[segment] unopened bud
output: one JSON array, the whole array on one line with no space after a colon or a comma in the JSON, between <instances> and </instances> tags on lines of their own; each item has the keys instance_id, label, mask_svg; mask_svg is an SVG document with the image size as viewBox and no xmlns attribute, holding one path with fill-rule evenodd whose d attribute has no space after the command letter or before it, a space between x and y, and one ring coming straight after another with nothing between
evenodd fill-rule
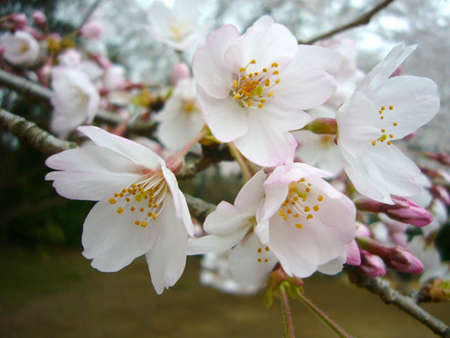
<instances>
[{"instance_id":1,"label":"unopened bud","mask_svg":"<svg viewBox=\"0 0 450 338\"><path fill-rule=\"evenodd\" d=\"M449 154L445 152L436 153L430 152L424 152L423 155L431 159L433 159L444 165L449 166L450 166L450 154Z\"/></svg>"},{"instance_id":2,"label":"unopened bud","mask_svg":"<svg viewBox=\"0 0 450 338\"><path fill-rule=\"evenodd\" d=\"M433 281L431 285L427 285L426 289L425 290L425 300L429 301L438 302L448 302L450 299L450 280L445 280L438 278Z\"/></svg>"},{"instance_id":3,"label":"unopened bud","mask_svg":"<svg viewBox=\"0 0 450 338\"><path fill-rule=\"evenodd\" d=\"M369 228L364 224L359 222L355 222L355 236L362 237L370 237L371 235Z\"/></svg>"},{"instance_id":4,"label":"unopened bud","mask_svg":"<svg viewBox=\"0 0 450 338\"><path fill-rule=\"evenodd\" d=\"M170 81L173 86L175 86L180 80L189 78L190 76L190 70L188 66L184 63L180 62L175 64L172 70L172 73L170 77Z\"/></svg>"},{"instance_id":5,"label":"unopened bud","mask_svg":"<svg viewBox=\"0 0 450 338\"><path fill-rule=\"evenodd\" d=\"M393 205L385 204L366 198L360 198L355 201L355 205L358 210L363 211L377 213L384 213L394 220L420 227L430 224L433 220L432 216L428 211L406 198L397 196L392 196L392 199L395 204Z\"/></svg>"},{"instance_id":6,"label":"unopened bud","mask_svg":"<svg viewBox=\"0 0 450 338\"><path fill-rule=\"evenodd\" d=\"M369 277L382 276L386 275L386 271L385 266L381 258L368 252L364 250L361 250L361 264L357 267L357 271L361 274Z\"/></svg>"},{"instance_id":7,"label":"unopened bud","mask_svg":"<svg viewBox=\"0 0 450 338\"><path fill-rule=\"evenodd\" d=\"M346 247L346 256L347 256L346 260L346 264L350 265L359 266L361 263L361 257L360 250L355 240L352 240Z\"/></svg>"},{"instance_id":8,"label":"unopened bud","mask_svg":"<svg viewBox=\"0 0 450 338\"><path fill-rule=\"evenodd\" d=\"M40 11L35 11L32 15L33 21L34 19L35 24L41 28L46 27L47 21L47 19L44 13Z\"/></svg>"},{"instance_id":9,"label":"unopened bud","mask_svg":"<svg viewBox=\"0 0 450 338\"><path fill-rule=\"evenodd\" d=\"M449 193L445 187L438 185L432 185L432 187L430 189L430 193L431 193L433 197L440 199L445 205L449 206L450 204L450 197Z\"/></svg>"},{"instance_id":10,"label":"unopened bud","mask_svg":"<svg viewBox=\"0 0 450 338\"><path fill-rule=\"evenodd\" d=\"M303 128L305 130L309 130L317 134L330 134L335 135L337 132L337 124L335 119L331 118L316 118Z\"/></svg>"},{"instance_id":11,"label":"unopened bud","mask_svg":"<svg viewBox=\"0 0 450 338\"><path fill-rule=\"evenodd\" d=\"M184 158L182 157L177 154L169 157L166 161L166 165L168 169L174 173L174 175L176 175L180 172L184 165Z\"/></svg>"},{"instance_id":12,"label":"unopened bud","mask_svg":"<svg viewBox=\"0 0 450 338\"><path fill-rule=\"evenodd\" d=\"M20 13L13 15L10 19L10 21L13 25L14 27L12 28L16 29L21 30L25 28L26 25L27 27L28 20L25 14L21 13Z\"/></svg>"},{"instance_id":13,"label":"unopened bud","mask_svg":"<svg viewBox=\"0 0 450 338\"><path fill-rule=\"evenodd\" d=\"M103 34L104 28L103 24L99 21L93 21L85 23L80 29L80 32L83 37L88 38L98 38Z\"/></svg>"}]
</instances>

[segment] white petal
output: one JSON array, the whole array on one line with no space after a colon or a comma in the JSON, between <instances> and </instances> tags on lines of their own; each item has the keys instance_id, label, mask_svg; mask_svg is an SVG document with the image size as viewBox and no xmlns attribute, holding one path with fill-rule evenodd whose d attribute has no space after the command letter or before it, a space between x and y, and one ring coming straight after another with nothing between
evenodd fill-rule
<instances>
[{"instance_id":1,"label":"white petal","mask_svg":"<svg viewBox=\"0 0 450 338\"><path fill-rule=\"evenodd\" d=\"M186 262L186 250L188 235L182 222L176 218L175 213L176 211L171 196L168 194L165 201L166 205L164 209L158 217L160 231L156 242L146 255L147 260L153 284L157 293L160 294L166 289L174 285L181 276L184 270Z\"/></svg>"},{"instance_id":2,"label":"white petal","mask_svg":"<svg viewBox=\"0 0 450 338\"><path fill-rule=\"evenodd\" d=\"M278 69L281 73L292 60L297 50L297 41L294 35L283 25L274 22L270 16L263 16L255 22L247 30L243 36L229 47L225 54L225 60L229 70L238 75L240 67L244 67L254 59L256 60L256 64L250 64L247 68L248 72L260 71L264 68L270 68L274 62L279 64Z\"/></svg>"},{"instance_id":3,"label":"white petal","mask_svg":"<svg viewBox=\"0 0 450 338\"><path fill-rule=\"evenodd\" d=\"M118 203L111 205L108 196L97 203L90 212L85 221L83 228L82 243L84 248L83 255L89 259L93 259L92 266L104 272L110 272L117 271L128 265L136 258L146 253L154 244L158 236L160 225L151 219L144 217L148 224L145 229L134 222L142 217L138 210L131 212L129 207L124 208L123 214L117 214Z\"/></svg>"},{"instance_id":4,"label":"white petal","mask_svg":"<svg viewBox=\"0 0 450 338\"><path fill-rule=\"evenodd\" d=\"M231 248L241 241L248 231L248 227L238 229L232 233L228 236L222 236L210 235L199 238L188 242L187 251L187 255L192 255L223 251Z\"/></svg>"},{"instance_id":5,"label":"white petal","mask_svg":"<svg viewBox=\"0 0 450 338\"><path fill-rule=\"evenodd\" d=\"M198 101L206 122L215 138L222 142L230 142L244 135L248 132L248 121L245 110L234 100L229 95L224 99L217 99L210 96L197 84L197 89Z\"/></svg>"},{"instance_id":6,"label":"white petal","mask_svg":"<svg viewBox=\"0 0 450 338\"><path fill-rule=\"evenodd\" d=\"M84 126L77 129L87 136L95 143L99 146L108 148L128 158L136 163L144 166L149 169L159 169L160 166L165 165L165 162L151 150L135 142L109 133L99 128L92 126Z\"/></svg>"},{"instance_id":7,"label":"white petal","mask_svg":"<svg viewBox=\"0 0 450 338\"><path fill-rule=\"evenodd\" d=\"M232 72L227 67L224 58L225 52L229 46L241 37L236 27L232 25L226 25L210 33L206 39L199 42L192 61L192 67L193 73L199 85L207 95L217 99L223 99L229 96L229 86L234 80Z\"/></svg>"},{"instance_id":8,"label":"white petal","mask_svg":"<svg viewBox=\"0 0 450 338\"><path fill-rule=\"evenodd\" d=\"M437 88L435 83L430 79L411 76L400 76L389 79L386 83L374 96L372 100L379 110L383 105L386 108L383 113L384 119L379 119L377 126L379 130L385 129L387 135L393 134L393 140L400 139L416 130L431 120L439 110L440 102L436 94ZM392 125L396 122L396 126ZM391 111L390 107L394 108Z\"/></svg>"},{"instance_id":9,"label":"white petal","mask_svg":"<svg viewBox=\"0 0 450 338\"><path fill-rule=\"evenodd\" d=\"M400 43L395 46L386 57L383 61L378 64L360 83L355 91L360 91L370 99L374 96L377 91L385 84L388 79L392 74L400 65L415 49L416 45L405 47L403 43Z\"/></svg>"},{"instance_id":10,"label":"white petal","mask_svg":"<svg viewBox=\"0 0 450 338\"><path fill-rule=\"evenodd\" d=\"M130 160L111 150L103 147L90 146L79 149L68 150L49 157L46 161L46 165L51 168L62 171L51 172L46 175L46 180L54 180L53 185L60 195L70 199L87 200L99 200L106 196L126 187L140 177L143 168Z\"/></svg>"},{"instance_id":11,"label":"white petal","mask_svg":"<svg viewBox=\"0 0 450 338\"><path fill-rule=\"evenodd\" d=\"M244 238L232 251L229 258L230 269L234 279L241 285L252 285L250 284L260 285L264 283L268 278L274 267L278 261L274 254L270 250L266 251L266 246L263 245L254 234L249 234L248 237Z\"/></svg>"},{"instance_id":12,"label":"white petal","mask_svg":"<svg viewBox=\"0 0 450 338\"><path fill-rule=\"evenodd\" d=\"M342 255L326 263L319 266L318 269L319 272L329 275L334 275L342 271L343 267L343 265L346 261L346 253L345 251Z\"/></svg>"},{"instance_id":13,"label":"white petal","mask_svg":"<svg viewBox=\"0 0 450 338\"><path fill-rule=\"evenodd\" d=\"M293 60L289 65L280 75L281 82L273 87L274 94L273 98L280 107L289 107L302 110L314 108L326 102L335 91L337 87L334 77L327 73L326 70L337 65L341 62L342 58L338 52L322 47L301 45L297 47L297 51Z\"/></svg>"}]
</instances>

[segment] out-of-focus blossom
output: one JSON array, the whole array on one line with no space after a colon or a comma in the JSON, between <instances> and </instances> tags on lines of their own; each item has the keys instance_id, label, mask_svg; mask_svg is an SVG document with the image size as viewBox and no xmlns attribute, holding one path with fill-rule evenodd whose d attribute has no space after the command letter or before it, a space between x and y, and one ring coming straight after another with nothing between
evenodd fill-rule
<instances>
[{"instance_id":1,"label":"out-of-focus blossom","mask_svg":"<svg viewBox=\"0 0 450 338\"><path fill-rule=\"evenodd\" d=\"M47 19L44 13L40 11L35 11L34 13L33 11L32 17L37 26L41 28L45 28L47 24Z\"/></svg>"},{"instance_id":2,"label":"out-of-focus blossom","mask_svg":"<svg viewBox=\"0 0 450 338\"><path fill-rule=\"evenodd\" d=\"M157 293L161 294L164 289L174 285L183 272L186 261L186 246L188 235L193 235L194 229L184 196L179 189L175 176L162 159L150 150L132 141L108 133L96 127L79 127L78 129L89 137L96 145L66 151L52 156L46 161L46 165L53 169L60 170L48 173L45 180L54 180L53 185L60 195L70 199L89 200L99 201L90 212L86 219L83 229L82 242L84 249L83 255L89 259L93 259L92 266L103 272L112 272L117 271L128 265L136 258L145 254L148 262L153 284Z\"/></svg>"},{"instance_id":3,"label":"out-of-focus blossom","mask_svg":"<svg viewBox=\"0 0 450 338\"><path fill-rule=\"evenodd\" d=\"M92 20L94 21L89 21L84 24L80 29L81 36L91 39L98 38L100 38L103 33L104 29L104 26L102 22L98 20Z\"/></svg>"},{"instance_id":4,"label":"out-of-focus blossom","mask_svg":"<svg viewBox=\"0 0 450 338\"><path fill-rule=\"evenodd\" d=\"M386 275L386 271L384 262L379 256L373 255L365 250L361 250L361 264L357 268L358 272L364 275L369 277L382 276Z\"/></svg>"},{"instance_id":5,"label":"out-of-focus blossom","mask_svg":"<svg viewBox=\"0 0 450 338\"><path fill-rule=\"evenodd\" d=\"M124 67L118 64L115 64L105 70L102 81L103 81L103 86L111 90L119 89L120 87L126 83L126 71Z\"/></svg>"},{"instance_id":6,"label":"out-of-focus blossom","mask_svg":"<svg viewBox=\"0 0 450 338\"><path fill-rule=\"evenodd\" d=\"M196 42L205 34L209 28L210 24L206 23L201 14L194 1L190 0L176 0L172 8L168 8L162 1L155 1L150 8L148 16L151 26L151 32L157 40L162 42L177 50L183 51L195 46Z\"/></svg>"},{"instance_id":7,"label":"out-of-focus blossom","mask_svg":"<svg viewBox=\"0 0 450 338\"><path fill-rule=\"evenodd\" d=\"M172 70L172 73L170 77L170 81L173 86L176 86L179 81L181 80L190 78L190 70L188 66L183 62L179 62L174 65L174 66Z\"/></svg>"},{"instance_id":8,"label":"out-of-focus blossom","mask_svg":"<svg viewBox=\"0 0 450 338\"><path fill-rule=\"evenodd\" d=\"M233 142L242 154L254 163L264 166L275 166L283 164L287 159L292 160L297 143L289 131L302 128L311 118L302 110L314 108L325 102L337 88L334 78L327 73L327 69L338 65L342 59L339 54L323 47L298 45L295 36L284 26L274 22L271 17L265 16L257 20L242 37L234 25L226 25L210 34L207 38L199 43L193 59L193 72L198 82L197 91L199 102L207 124L215 138L222 142Z\"/></svg>"},{"instance_id":9,"label":"out-of-focus blossom","mask_svg":"<svg viewBox=\"0 0 450 338\"><path fill-rule=\"evenodd\" d=\"M338 144L345 171L357 190L362 194L374 200L393 205L390 195L411 196L420 192L421 186L413 180L420 175L420 169L396 147L391 142L400 139L414 131L432 119L438 111L440 104L439 99L436 94L436 84L430 79L411 76L400 76L388 78L394 71L414 50L415 46L404 47L402 43L392 49L385 59L370 72L358 86L352 96L338 110L336 119L339 131L338 138Z\"/></svg>"},{"instance_id":10,"label":"out-of-focus blossom","mask_svg":"<svg viewBox=\"0 0 450 338\"><path fill-rule=\"evenodd\" d=\"M76 68L80 66L81 62L81 55L79 52L74 49L69 49L63 52L64 53L59 54L57 58L60 66L62 66L72 68Z\"/></svg>"},{"instance_id":11,"label":"out-of-focus blossom","mask_svg":"<svg viewBox=\"0 0 450 338\"><path fill-rule=\"evenodd\" d=\"M63 139L73 130L84 122L91 123L99 107L100 97L97 90L86 74L79 70L65 67L54 67L52 70L52 79L51 83L53 91L51 102L54 108L51 121L51 129Z\"/></svg>"},{"instance_id":12,"label":"out-of-focus blossom","mask_svg":"<svg viewBox=\"0 0 450 338\"><path fill-rule=\"evenodd\" d=\"M25 14L21 13L16 13L18 14L14 14L8 21L12 23L13 24L13 28L17 30L24 30L28 23L28 20Z\"/></svg>"},{"instance_id":13,"label":"out-of-focus blossom","mask_svg":"<svg viewBox=\"0 0 450 338\"><path fill-rule=\"evenodd\" d=\"M12 64L16 65L35 62L38 58L39 54L39 44L35 38L29 33L24 31L17 31L13 34L8 32L2 35L0 42L4 48L3 58Z\"/></svg>"},{"instance_id":14,"label":"out-of-focus blossom","mask_svg":"<svg viewBox=\"0 0 450 338\"><path fill-rule=\"evenodd\" d=\"M167 148L176 151L181 149L193 138L200 132L205 124L203 116L199 109L196 97L196 91L195 80L192 78L179 81L171 97L167 101L163 109L154 120L160 123L157 132L158 138Z\"/></svg>"}]
</instances>

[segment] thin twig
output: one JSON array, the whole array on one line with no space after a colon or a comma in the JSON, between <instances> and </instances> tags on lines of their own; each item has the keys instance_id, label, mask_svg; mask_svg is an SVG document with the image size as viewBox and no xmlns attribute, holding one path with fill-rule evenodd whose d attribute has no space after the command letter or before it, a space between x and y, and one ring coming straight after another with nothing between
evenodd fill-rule
<instances>
[{"instance_id":1,"label":"thin twig","mask_svg":"<svg viewBox=\"0 0 450 338\"><path fill-rule=\"evenodd\" d=\"M365 288L371 292L377 294L388 304L393 304L427 326L437 335L446 338L450 338L450 327L438 319L434 317L419 306L413 298L403 295L391 287L390 283L386 280L380 277L366 277L359 274L353 268L346 267L345 271L349 274L350 281L360 287Z\"/></svg>"},{"instance_id":2,"label":"thin twig","mask_svg":"<svg viewBox=\"0 0 450 338\"><path fill-rule=\"evenodd\" d=\"M332 36L343 31L369 23L372 17L382 9L388 6L388 5L395 0L385 0L376 6L371 10L369 12L365 13L353 21L345 25L336 28L324 34L320 35L305 42L298 41L301 44L312 44L317 41L320 40L331 37Z\"/></svg>"},{"instance_id":3,"label":"thin twig","mask_svg":"<svg viewBox=\"0 0 450 338\"><path fill-rule=\"evenodd\" d=\"M76 143L58 139L47 132L36 126L36 124L16 115L12 114L6 110L0 109L0 124L6 129L21 139L26 141L33 148L47 155L55 154L64 150L72 149L78 147Z\"/></svg>"}]
</instances>

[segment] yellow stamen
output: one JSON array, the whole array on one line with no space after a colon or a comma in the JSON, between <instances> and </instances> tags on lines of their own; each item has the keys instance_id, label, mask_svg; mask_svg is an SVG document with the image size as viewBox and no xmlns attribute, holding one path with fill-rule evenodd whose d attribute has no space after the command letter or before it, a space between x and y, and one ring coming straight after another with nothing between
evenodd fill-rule
<instances>
[{"instance_id":1,"label":"yellow stamen","mask_svg":"<svg viewBox=\"0 0 450 338\"><path fill-rule=\"evenodd\" d=\"M117 209L117 213L119 214L122 214L124 210L122 207L120 207Z\"/></svg>"},{"instance_id":2,"label":"yellow stamen","mask_svg":"<svg viewBox=\"0 0 450 338\"><path fill-rule=\"evenodd\" d=\"M313 215L312 214L308 214L307 219L308 220L313 218Z\"/></svg>"},{"instance_id":3,"label":"yellow stamen","mask_svg":"<svg viewBox=\"0 0 450 338\"><path fill-rule=\"evenodd\" d=\"M109 199L109 201L110 204L115 204L116 202L117 201L113 198Z\"/></svg>"},{"instance_id":4,"label":"yellow stamen","mask_svg":"<svg viewBox=\"0 0 450 338\"><path fill-rule=\"evenodd\" d=\"M304 226L303 225L299 223L295 225L298 229L300 229Z\"/></svg>"},{"instance_id":5,"label":"yellow stamen","mask_svg":"<svg viewBox=\"0 0 450 338\"><path fill-rule=\"evenodd\" d=\"M315 212L319 211L319 207L320 206L316 205L313 207L314 211L317 211Z\"/></svg>"}]
</instances>

